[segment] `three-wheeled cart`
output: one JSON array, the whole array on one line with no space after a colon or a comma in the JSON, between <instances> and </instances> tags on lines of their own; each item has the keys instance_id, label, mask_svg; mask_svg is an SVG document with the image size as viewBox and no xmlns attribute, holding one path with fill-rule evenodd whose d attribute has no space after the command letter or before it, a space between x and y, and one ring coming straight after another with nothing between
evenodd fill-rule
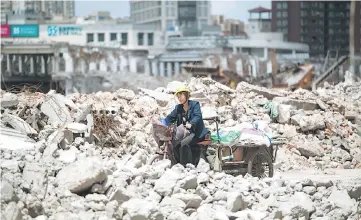
<instances>
[{"instance_id":1,"label":"three-wheeled cart","mask_svg":"<svg viewBox=\"0 0 361 220\"><path fill-rule=\"evenodd\" d=\"M209 140L207 140L209 144L207 147L207 159L213 169L217 171L222 171L228 174L237 175L243 175L247 173L251 174L252 176L261 178L268 177L272 177L274 173L274 169L273 165L276 159L278 149L279 145L286 144L286 138L277 138L272 140L268 146L265 144L257 145L257 144L245 141L241 141L230 147L224 145L220 142L216 143ZM217 132L219 131L218 126L218 117L212 117L205 120L212 120L216 122L216 126Z\"/></svg>"},{"instance_id":2,"label":"three-wheeled cart","mask_svg":"<svg viewBox=\"0 0 361 220\"><path fill-rule=\"evenodd\" d=\"M207 160L213 170L218 171L222 171L229 174L236 175L243 175L248 173L255 177L263 178L266 177L272 177L274 173L273 163L275 162L279 145L286 143L286 139L283 138L273 139L268 146L264 144L258 145L251 142L241 141L230 147L224 144L220 141L212 141L209 134L206 139L198 144L198 148L193 150L197 151L200 150L201 152L199 157L193 159L197 165L200 158L201 157ZM173 134L170 132L169 128L163 125L154 124L153 128L159 140L164 142L163 152L158 152L148 160L148 164L152 164L159 160L170 159L173 165L175 161L173 153L173 147L171 143ZM204 120L213 120L216 124L216 132L219 133L218 122L219 121L218 117L214 117L210 118L204 118Z\"/></svg>"}]
</instances>

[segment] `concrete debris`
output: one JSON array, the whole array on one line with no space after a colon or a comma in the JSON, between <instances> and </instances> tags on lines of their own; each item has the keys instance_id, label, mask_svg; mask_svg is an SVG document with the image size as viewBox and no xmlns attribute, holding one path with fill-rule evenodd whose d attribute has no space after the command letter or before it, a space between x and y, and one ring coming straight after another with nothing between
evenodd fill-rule
<instances>
[{"instance_id":1,"label":"concrete debris","mask_svg":"<svg viewBox=\"0 0 361 220\"><path fill-rule=\"evenodd\" d=\"M89 189L93 184L102 182L105 180L107 175L103 166L98 158L89 157L84 159L77 161L67 166L60 170L57 176L57 180L59 185L66 188L74 193L80 193L84 191Z\"/></svg>"},{"instance_id":2,"label":"concrete debris","mask_svg":"<svg viewBox=\"0 0 361 220\"><path fill-rule=\"evenodd\" d=\"M169 219L175 220L208 219L212 220L249 219L358 219L358 206L361 190L359 171L355 180L338 175L331 179L330 172L346 171L352 173L361 167L361 139L360 134L361 116L361 83L330 85L312 92L301 89L291 92L263 88L243 82L239 83L235 91L210 79L192 78L186 82L173 82L156 90L140 89L136 92L126 89L120 89L115 92L99 92L92 94L73 94L65 96L51 92L47 94L20 93L16 94L1 92L1 108L2 112L0 145L1 189L1 218L6 219L94 219L158 220ZM237 177L211 170L209 164L201 160L197 167L176 165L171 167L168 159L147 166L148 157L156 151L156 144L152 137L151 118L163 117L173 109L177 101L171 93L181 84L187 85L195 94L192 98L200 100L204 118L218 115L221 128L259 121L268 125L272 138L285 137L289 141L279 148L275 165L275 177L260 179L246 175ZM305 171L319 172L311 179L304 179L305 175L291 175L291 173ZM206 126L214 133L216 125L212 121L205 121Z\"/></svg>"},{"instance_id":3,"label":"concrete debris","mask_svg":"<svg viewBox=\"0 0 361 220\"><path fill-rule=\"evenodd\" d=\"M14 115L6 114L5 113L2 117L2 123L7 123L13 128L21 132L28 134L37 134L37 133L34 128L33 128L22 119Z\"/></svg>"},{"instance_id":4,"label":"concrete debris","mask_svg":"<svg viewBox=\"0 0 361 220\"><path fill-rule=\"evenodd\" d=\"M1 106L4 107L13 107L19 104L19 102L18 98L15 94L11 93L5 93L2 97L1 102Z\"/></svg>"}]
</instances>

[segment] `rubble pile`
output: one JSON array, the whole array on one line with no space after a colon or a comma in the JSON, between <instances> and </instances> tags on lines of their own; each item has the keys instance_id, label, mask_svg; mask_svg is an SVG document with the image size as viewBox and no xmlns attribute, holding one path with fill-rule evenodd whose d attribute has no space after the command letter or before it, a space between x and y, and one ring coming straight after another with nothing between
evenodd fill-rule
<instances>
[{"instance_id":1,"label":"rubble pile","mask_svg":"<svg viewBox=\"0 0 361 220\"><path fill-rule=\"evenodd\" d=\"M279 176L259 180L248 175L235 177L210 170L209 165L202 160L196 168L188 164L186 168L179 165L170 168L170 162L166 160L153 165L145 165L149 155L155 151L155 143L151 135L151 120L155 117L163 117L170 112L177 102L172 93L182 82L173 81L166 87L154 90L140 89L136 92L126 89L120 89L115 92L100 92L93 94L72 94L65 97L52 91L46 94L36 93L24 93L14 94L1 91L1 201L2 219L123 219L127 220L152 219L293 219L356 219L359 210L356 199L361 196L361 186L346 188L335 181L321 180L314 181L286 180ZM361 112L360 84L343 83L318 90L314 93L303 90L293 92L275 91L243 83L234 90L209 79L193 78L187 83L192 92L191 98L201 103L204 118L216 111L224 128L241 122L266 121L272 129L274 138L280 136L288 138L288 143L279 150L276 168L282 171L308 168L340 168L349 169L360 168L361 160L360 116ZM205 120L205 125L214 131L215 124Z\"/></svg>"}]
</instances>

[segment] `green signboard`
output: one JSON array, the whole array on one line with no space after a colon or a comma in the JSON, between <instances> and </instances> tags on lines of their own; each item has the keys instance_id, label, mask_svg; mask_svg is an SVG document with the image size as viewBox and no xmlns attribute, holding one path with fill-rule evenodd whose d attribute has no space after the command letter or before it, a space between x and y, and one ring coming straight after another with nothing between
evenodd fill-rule
<instances>
[{"instance_id":1,"label":"green signboard","mask_svg":"<svg viewBox=\"0 0 361 220\"><path fill-rule=\"evenodd\" d=\"M25 24L23 25L11 25L11 37L16 38L22 38L20 37L27 38L35 38L39 37L39 25L31 24Z\"/></svg>"}]
</instances>

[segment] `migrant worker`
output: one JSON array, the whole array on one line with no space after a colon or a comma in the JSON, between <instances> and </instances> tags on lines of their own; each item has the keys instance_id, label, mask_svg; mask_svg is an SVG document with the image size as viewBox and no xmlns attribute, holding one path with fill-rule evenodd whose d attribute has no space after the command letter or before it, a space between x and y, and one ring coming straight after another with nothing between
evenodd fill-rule
<instances>
[{"instance_id":1,"label":"migrant worker","mask_svg":"<svg viewBox=\"0 0 361 220\"><path fill-rule=\"evenodd\" d=\"M197 147L197 144L205 139L205 137L209 132L205 127L202 116L201 109L199 102L191 100L189 100L190 96L190 91L187 87L183 87L176 90L175 95L177 97L180 104L176 105L175 109L165 118L166 123L169 124L176 123L177 127L183 125L186 130L188 135L185 135L180 142L181 143L174 146L173 144L175 157L178 162L184 166L188 163L192 163L195 165L194 154L192 157L192 148Z\"/></svg>"}]
</instances>

